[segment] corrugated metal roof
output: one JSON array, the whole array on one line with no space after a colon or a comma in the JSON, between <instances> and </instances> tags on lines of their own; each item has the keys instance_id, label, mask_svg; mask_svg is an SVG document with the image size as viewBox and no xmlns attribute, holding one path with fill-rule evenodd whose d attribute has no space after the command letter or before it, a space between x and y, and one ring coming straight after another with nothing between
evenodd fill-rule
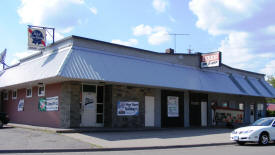
<instances>
[{"instance_id":1,"label":"corrugated metal roof","mask_svg":"<svg viewBox=\"0 0 275 155\"><path fill-rule=\"evenodd\" d=\"M57 52L47 54L31 60L21 63L17 66L8 69L4 71L5 72L0 75L0 88L11 86L28 82L33 81L50 78L51 77L55 77L60 69L66 57L70 51L71 47L66 47L68 48L61 49Z\"/></svg>"},{"instance_id":2,"label":"corrugated metal roof","mask_svg":"<svg viewBox=\"0 0 275 155\"><path fill-rule=\"evenodd\" d=\"M234 74L231 75L234 77L234 78L246 93L253 96L259 96L259 95L248 82L245 77L240 75Z\"/></svg>"},{"instance_id":3,"label":"corrugated metal roof","mask_svg":"<svg viewBox=\"0 0 275 155\"><path fill-rule=\"evenodd\" d=\"M239 75L230 75L222 72L198 69L198 68L174 64L154 60L122 55L115 53L92 49L82 48L74 46L73 47L69 46L69 47L62 48L55 52L36 57L30 60L25 61L16 66L6 70L4 73L0 73L0 88L40 80L51 78L74 79L92 80L110 82L130 84L172 88L200 91L220 93L244 95L270 97L275 98L275 89L268 85L263 79L249 78L245 78Z\"/></svg>"},{"instance_id":4,"label":"corrugated metal roof","mask_svg":"<svg viewBox=\"0 0 275 155\"><path fill-rule=\"evenodd\" d=\"M67 63L60 74L60 76L69 78L97 80L104 81L124 83L145 85L167 87L201 91L205 91L234 94L243 94L234 84L230 79L227 74L210 71L202 71L198 69L189 67L155 61L138 58L134 57L111 54L106 52L94 50L87 50L79 48L74 48L69 59L67 59Z\"/></svg>"},{"instance_id":5,"label":"corrugated metal roof","mask_svg":"<svg viewBox=\"0 0 275 155\"><path fill-rule=\"evenodd\" d=\"M260 94L260 96L271 97L274 95L270 93L269 93L267 89L263 86L259 80L259 79L254 78L252 77L248 77L247 80L250 81L250 82L254 87Z\"/></svg>"}]
</instances>

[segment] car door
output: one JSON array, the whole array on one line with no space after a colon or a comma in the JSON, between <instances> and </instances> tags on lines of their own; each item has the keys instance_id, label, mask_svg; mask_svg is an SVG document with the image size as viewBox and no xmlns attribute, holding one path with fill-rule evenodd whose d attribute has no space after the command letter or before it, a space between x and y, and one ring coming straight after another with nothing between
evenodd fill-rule
<instances>
[{"instance_id":1,"label":"car door","mask_svg":"<svg viewBox=\"0 0 275 155\"><path fill-rule=\"evenodd\" d=\"M270 138L271 140L275 140L275 121L274 121L271 127L270 132Z\"/></svg>"}]
</instances>

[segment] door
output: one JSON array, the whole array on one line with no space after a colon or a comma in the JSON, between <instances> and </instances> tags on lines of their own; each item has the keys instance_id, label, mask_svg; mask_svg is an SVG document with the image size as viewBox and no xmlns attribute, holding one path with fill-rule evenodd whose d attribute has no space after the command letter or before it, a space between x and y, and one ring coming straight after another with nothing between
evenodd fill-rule
<instances>
[{"instance_id":1,"label":"door","mask_svg":"<svg viewBox=\"0 0 275 155\"><path fill-rule=\"evenodd\" d=\"M83 92L82 97L83 95L82 102L82 107L81 122L81 126L86 127L90 127L95 125L96 120L95 116L96 102L96 93L94 92Z\"/></svg>"},{"instance_id":2,"label":"door","mask_svg":"<svg viewBox=\"0 0 275 155\"><path fill-rule=\"evenodd\" d=\"M161 95L161 117L162 127L183 127L184 125L184 92L172 91L166 90L162 90Z\"/></svg>"},{"instance_id":3,"label":"door","mask_svg":"<svg viewBox=\"0 0 275 155\"><path fill-rule=\"evenodd\" d=\"M190 126L201 126L201 117L202 119L201 110L201 102L195 101L194 101L190 103L190 112L189 110L190 118Z\"/></svg>"},{"instance_id":4,"label":"door","mask_svg":"<svg viewBox=\"0 0 275 155\"><path fill-rule=\"evenodd\" d=\"M255 120L255 109L254 111L255 107L254 104L251 104L250 107L250 123L253 123Z\"/></svg>"},{"instance_id":5,"label":"door","mask_svg":"<svg viewBox=\"0 0 275 155\"><path fill-rule=\"evenodd\" d=\"M81 126L84 127L103 127L103 121L104 97L104 86L88 85L83 85L82 97L81 116Z\"/></svg>"},{"instance_id":6,"label":"door","mask_svg":"<svg viewBox=\"0 0 275 155\"><path fill-rule=\"evenodd\" d=\"M154 98L153 96L145 96L145 126L148 127L154 127L154 116L155 118L154 113L155 115L154 111L155 107Z\"/></svg>"}]
</instances>

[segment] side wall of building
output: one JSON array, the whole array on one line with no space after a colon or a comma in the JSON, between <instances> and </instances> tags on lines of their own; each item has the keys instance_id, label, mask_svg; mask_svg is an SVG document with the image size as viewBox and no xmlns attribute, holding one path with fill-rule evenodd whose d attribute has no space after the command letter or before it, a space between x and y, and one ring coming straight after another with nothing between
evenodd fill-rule
<instances>
[{"instance_id":1,"label":"side wall of building","mask_svg":"<svg viewBox=\"0 0 275 155\"><path fill-rule=\"evenodd\" d=\"M38 87L32 87L32 97L26 97L26 89L18 89L17 92L17 98L15 99L12 98L12 91L8 91L8 100L3 100L3 111L9 114L10 122L14 123L27 124L40 126L55 127L60 127L60 122L59 118L60 114L60 111L51 111L43 112L39 111L38 107L39 99L42 98L38 96ZM61 90L61 84L50 84L45 86L45 96L41 96L44 98L45 97L51 97L60 96ZM24 110L22 111L18 111L18 105L20 100L24 100Z\"/></svg>"}]
</instances>

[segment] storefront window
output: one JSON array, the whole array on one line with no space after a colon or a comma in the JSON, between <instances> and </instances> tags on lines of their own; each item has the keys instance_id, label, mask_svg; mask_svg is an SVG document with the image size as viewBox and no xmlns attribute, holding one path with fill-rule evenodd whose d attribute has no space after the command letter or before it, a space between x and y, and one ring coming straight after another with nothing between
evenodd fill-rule
<instances>
[{"instance_id":1,"label":"storefront window","mask_svg":"<svg viewBox=\"0 0 275 155\"><path fill-rule=\"evenodd\" d=\"M4 100L8 100L8 92L6 91L4 92L3 93L3 98Z\"/></svg>"},{"instance_id":2,"label":"storefront window","mask_svg":"<svg viewBox=\"0 0 275 155\"><path fill-rule=\"evenodd\" d=\"M39 86L38 89L38 96L45 96L45 87L43 86Z\"/></svg>"},{"instance_id":3,"label":"storefront window","mask_svg":"<svg viewBox=\"0 0 275 155\"><path fill-rule=\"evenodd\" d=\"M32 88L28 88L27 90L26 88L26 97L32 97Z\"/></svg>"}]
</instances>

